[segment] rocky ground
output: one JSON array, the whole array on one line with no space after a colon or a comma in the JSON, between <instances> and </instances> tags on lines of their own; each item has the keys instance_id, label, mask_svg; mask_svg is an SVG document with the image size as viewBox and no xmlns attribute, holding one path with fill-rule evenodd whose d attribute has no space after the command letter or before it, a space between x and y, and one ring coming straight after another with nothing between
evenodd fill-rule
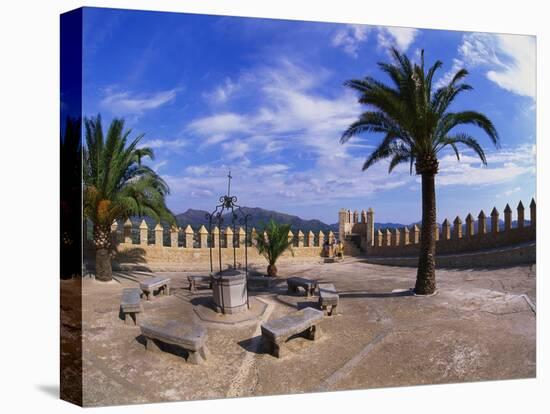
<instances>
[{"instance_id":1,"label":"rocky ground","mask_svg":"<svg viewBox=\"0 0 550 414\"><path fill-rule=\"evenodd\" d=\"M314 262L279 266L280 282L270 289L251 291L250 295L267 304L267 308L258 320L234 325L204 322L193 309L212 295L208 288L193 294L187 290L187 273L158 273L173 278L171 295L144 303L143 319L160 322L173 319L203 323L208 329L209 359L205 365L190 365L177 353L155 353L145 350L139 327L124 324L118 315L122 288L138 286L136 282L153 274L136 272L118 273L114 282L102 283L86 277L82 282L83 340L83 404L90 406L324 391L534 377L536 373L536 299L535 295L536 279L534 266L469 270L437 270L438 293L430 297L416 297L407 290L414 286L416 269L375 265L351 258L342 263L324 264ZM288 351L280 360L264 353L261 346L260 326L263 321L277 318L304 306L317 307L317 298L287 294L284 279L294 275L334 283L341 296L336 316L325 317L322 326L324 335L316 342L297 337L288 342ZM68 298L75 281L62 281L62 291ZM65 308L62 317L69 318L70 309Z\"/></svg>"}]
</instances>

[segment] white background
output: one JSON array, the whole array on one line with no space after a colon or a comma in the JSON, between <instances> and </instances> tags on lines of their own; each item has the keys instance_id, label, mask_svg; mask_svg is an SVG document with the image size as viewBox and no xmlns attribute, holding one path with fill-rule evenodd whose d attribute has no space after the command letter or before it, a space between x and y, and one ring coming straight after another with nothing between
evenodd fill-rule
<instances>
[{"instance_id":1,"label":"white background","mask_svg":"<svg viewBox=\"0 0 550 414\"><path fill-rule=\"evenodd\" d=\"M80 2L66 0L32 1L3 1L0 13L0 120L0 333L0 408L5 413L22 412L61 413L74 412L80 409L57 399L59 332L58 187L59 165L59 14L83 5L281 18L446 29L537 34L537 120L538 180L537 197L538 213L537 316L537 379L453 385L427 386L316 394L101 408L107 411L140 413L193 412L292 412L296 411L338 413L343 411L448 413L541 412L549 407L548 308L548 283L544 280L549 261L542 252L548 251L548 224L544 212L548 203L548 170L549 154L548 133L550 56L549 12L544 9L545 1L484 1L480 0L438 1L403 0L273 1L218 0L172 1L121 0Z\"/></svg>"}]
</instances>

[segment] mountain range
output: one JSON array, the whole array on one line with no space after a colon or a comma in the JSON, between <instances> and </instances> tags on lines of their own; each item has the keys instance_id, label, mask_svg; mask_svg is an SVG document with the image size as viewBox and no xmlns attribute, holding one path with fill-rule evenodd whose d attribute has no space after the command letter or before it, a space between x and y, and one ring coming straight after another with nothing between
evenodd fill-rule
<instances>
[{"instance_id":1,"label":"mountain range","mask_svg":"<svg viewBox=\"0 0 550 414\"><path fill-rule=\"evenodd\" d=\"M248 207L242 207L243 214L249 214L248 227L259 229L272 218L277 222L291 225L292 232L300 230L305 233L312 231L315 233L322 231L326 234L331 230L337 235L339 227L337 223L328 224L316 219L303 219L298 216L265 209L256 207L252 208ZM189 224L195 232L203 225L208 229L209 223L207 216L208 212L204 210L189 209L183 213L176 215L177 225L184 228ZM410 228L413 224L421 225L420 221L408 224L396 223L392 222L380 223L375 222L374 230L390 228L390 229L408 226ZM222 227L224 228L231 224L230 213L224 213ZM154 228L156 222L148 217L144 217L150 229ZM141 218L134 217L131 219L134 225L139 225ZM499 219L499 226L502 231L504 228L504 221ZM487 219L487 231L490 231L490 219ZM245 226L237 220L236 227ZM474 225L476 233L478 223L476 219ZM525 220L525 226L529 225L529 220ZM517 222L515 221L511 224L516 228ZM467 230L463 222L463 233ZM441 228L441 223L436 224ZM218 224L214 221L213 226Z\"/></svg>"},{"instance_id":2,"label":"mountain range","mask_svg":"<svg viewBox=\"0 0 550 414\"><path fill-rule=\"evenodd\" d=\"M339 226L338 223L328 224L316 219L303 219L298 216L265 209L256 207L252 208L248 207L242 207L243 213L251 215L248 223L249 227L261 228L263 224L267 223L270 219L274 219L277 223L290 224L293 231L300 230L305 233L312 231L315 233L322 231L327 234L330 230L337 234ZM176 219L180 228L189 225L196 231L202 225L208 228L208 220L206 217L208 212L203 210L189 209L186 212L176 215ZM403 224L395 223L375 223L375 231L379 228L396 227L403 227ZM229 213L223 214L223 227L226 227L231 220ZM237 226L241 225L237 223Z\"/></svg>"},{"instance_id":3,"label":"mountain range","mask_svg":"<svg viewBox=\"0 0 550 414\"><path fill-rule=\"evenodd\" d=\"M242 215L249 215L248 226L259 229L271 219L275 220L276 222L291 225L291 229L296 231L300 230L305 233L310 231L317 232L322 231L326 233L330 231L338 232L338 224L327 224L319 220L313 219L309 220L301 218L297 216L270 210L259 208L241 207ZM175 216L179 226L184 227L189 225L196 231L202 224L208 229L209 223L207 216L208 212L203 210L189 209L185 212ZM231 222L231 213L226 213L222 215L223 222L222 227L227 227ZM242 216L239 212L237 215L236 227L245 226L238 221ZM212 225L217 225L215 219Z\"/></svg>"}]
</instances>

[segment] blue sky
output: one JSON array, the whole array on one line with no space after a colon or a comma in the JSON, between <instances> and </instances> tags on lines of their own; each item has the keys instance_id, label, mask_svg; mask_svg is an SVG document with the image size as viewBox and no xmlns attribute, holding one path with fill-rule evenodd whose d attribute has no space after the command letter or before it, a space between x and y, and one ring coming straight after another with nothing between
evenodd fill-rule
<instances>
[{"instance_id":1,"label":"blue sky","mask_svg":"<svg viewBox=\"0 0 550 414\"><path fill-rule=\"evenodd\" d=\"M415 60L424 48L427 65L441 59L444 65L437 79L440 84L462 66L471 71L467 81L475 88L457 99L454 110L471 109L482 111L493 120L501 137L502 149L496 150L481 131L470 129L485 149L489 165L485 167L467 150L459 163L452 153L442 153L437 185L438 221L478 212L482 207L487 214L495 205L501 213L508 201L514 209L520 199L528 203L535 194L535 37L373 26L86 8L84 13L83 116L102 115L106 127L113 117L122 117L135 134L144 133L143 144L155 149L155 160L148 162L170 185L169 207L177 214L191 208L211 210L226 189L227 171L232 169L232 187L242 205L271 209L331 223L336 222L338 208L352 209L375 208L376 221L410 223L421 218L420 180L404 166L388 175L386 162L362 173L361 164L382 137L378 135L365 135L340 146L338 137L366 108L357 104L357 96L343 86L343 81L368 75L384 80L375 63L389 60L388 49L392 44Z\"/></svg>"}]
</instances>

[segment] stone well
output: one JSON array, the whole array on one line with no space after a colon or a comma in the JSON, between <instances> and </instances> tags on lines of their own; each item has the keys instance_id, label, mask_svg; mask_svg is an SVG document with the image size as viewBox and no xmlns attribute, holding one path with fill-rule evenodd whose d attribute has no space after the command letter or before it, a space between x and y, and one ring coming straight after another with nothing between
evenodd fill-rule
<instances>
[{"instance_id":1,"label":"stone well","mask_svg":"<svg viewBox=\"0 0 550 414\"><path fill-rule=\"evenodd\" d=\"M246 275L245 271L235 270L227 270L221 273L217 273L212 276L212 287L214 304L217 312L227 314L231 314L243 312L247 310L247 298Z\"/></svg>"}]
</instances>

